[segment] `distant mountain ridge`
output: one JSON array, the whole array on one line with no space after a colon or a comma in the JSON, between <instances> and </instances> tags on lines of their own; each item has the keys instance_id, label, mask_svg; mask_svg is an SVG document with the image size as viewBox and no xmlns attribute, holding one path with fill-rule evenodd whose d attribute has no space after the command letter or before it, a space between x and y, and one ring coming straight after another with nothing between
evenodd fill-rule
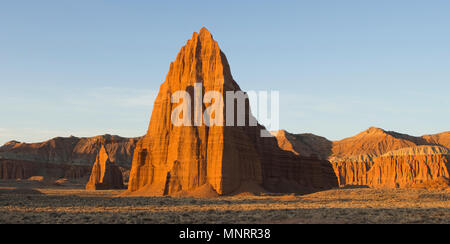
<instances>
[{"instance_id":1,"label":"distant mountain ridge","mask_svg":"<svg viewBox=\"0 0 450 244\"><path fill-rule=\"evenodd\" d=\"M15 141L9 142L0 147L0 159L24 160L33 162L59 164L80 165L92 165L102 145L104 145L112 161L123 167L131 168L131 162L135 146L137 142L140 138L127 138L109 134L99 136L78 138L79 137L58 137L39 143L22 143Z\"/></svg>"},{"instance_id":2,"label":"distant mountain ridge","mask_svg":"<svg viewBox=\"0 0 450 244\"><path fill-rule=\"evenodd\" d=\"M426 135L419 137L413 136L392 131L388 131L375 127L370 128L352 137L336 141L332 141L320 136L312 134L296 134L290 133L284 130L280 130L272 133L277 139L280 147L286 150L291 151L300 155L307 156L314 154L324 159L330 160L332 162L345 161L349 160L354 161L367 161L394 150L411 147L428 145L431 146L438 146L450 148L450 131L432 135Z\"/></svg>"},{"instance_id":3,"label":"distant mountain ridge","mask_svg":"<svg viewBox=\"0 0 450 244\"><path fill-rule=\"evenodd\" d=\"M275 135L281 148L305 156L314 154L331 162L340 185L367 185L377 187L407 187L442 178L448 179L450 174L449 154L450 148L450 132L446 132L418 137L391 131L386 131L377 127L372 127L352 137L337 141L330 141L318 136L305 134L296 135L283 131L278 131ZM310 138L316 138L315 140L310 139L309 142L318 142L308 144L303 142L305 137ZM321 138L319 143L317 138Z\"/></svg>"},{"instance_id":4,"label":"distant mountain ridge","mask_svg":"<svg viewBox=\"0 0 450 244\"><path fill-rule=\"evenodd\" d=\"M96 158L101 147L104 146L110 156L110 160L118 165L125 174L130 168L135 147L137 142L141 138L128 138L112 135L103 135L99 136L82 138L74 137L58 137L39 143L22 143L15 141L9 142L0 147L0 179L26 179L33 176L43 176L50 179L66 178L73 179L78 179L87 177Z\"/></svg>"}]
</instances>

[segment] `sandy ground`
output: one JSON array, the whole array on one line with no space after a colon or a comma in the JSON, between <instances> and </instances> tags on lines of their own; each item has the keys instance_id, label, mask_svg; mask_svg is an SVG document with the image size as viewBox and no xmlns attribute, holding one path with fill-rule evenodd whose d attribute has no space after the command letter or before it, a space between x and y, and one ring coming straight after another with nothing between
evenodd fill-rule
<instances>
[{"instance_id":1,"label":"sandy ground","mask_svg":"<svg viewBox=\"0 0 450 244\"><path fill-rule=\"evenodd\" d=\"M124 191L86 191L79 185L52 186L41 183L31 182L0 181L0 223L193 223L198 224L209 223L257 223L261 224L270 223L378 223L450 223L450 191L405 190L399 189L371 189L367 188L351 189L335 189L302 196L290 195L242 196L213 198L209 199L181 197L114 197Z\"/></svg>"}]
</instances>

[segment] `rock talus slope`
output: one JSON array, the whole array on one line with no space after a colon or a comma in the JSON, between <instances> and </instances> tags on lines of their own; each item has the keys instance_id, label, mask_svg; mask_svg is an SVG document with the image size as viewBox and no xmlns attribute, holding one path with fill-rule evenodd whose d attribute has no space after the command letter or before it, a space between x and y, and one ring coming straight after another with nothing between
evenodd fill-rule
<instances>
[{"instance_id":1,"label":"rock talus slope","mask_svg":"<svg viewBox=\"0 0 450 244\"><path fill-rule=\"evenodd\" d=\"M118 166L110 162L109 157L107 153L105 148L102 146L99 153L98 152L97 158L92 167L91 175L87 184L86 185L86 190L96 190L119 189L124 189L122 173Z\"/></svg>"},{"instance_id":2,"label":"rock talus slope","mask_svg":"<svg viewBox=\"0 0 450 244\"><path fill-rule=\"evenodd\" d=\"M136 145L128 190L128 194L156 195L170 195L179 192L192 192L207 185L219 195L230 194L247 185L260 185L272 191L311 189L329 188L338 185L329 162L313 159L302 159L291 152L280 150L274 138L260 138L261 126L249 126L248 121L251 116L246 100L246 124L242 126L220 126L216 125L174 126L171 122L171 115L177 104L171 102L171 95L178 90L185 91L192 95L196 83L202 83L202 95L210 91L216 91L223 95L226 104L225 91L240 91L239 87L232 77L228 61L209 31L203 28L199 33L195 33L179 53L175 61L171 63L169 71L156 99L147 134ZM222 116L226 119L225 109L221 108L216 116ZM202 111L208 106L202 105Z\"/></svg>"}]
</instances>

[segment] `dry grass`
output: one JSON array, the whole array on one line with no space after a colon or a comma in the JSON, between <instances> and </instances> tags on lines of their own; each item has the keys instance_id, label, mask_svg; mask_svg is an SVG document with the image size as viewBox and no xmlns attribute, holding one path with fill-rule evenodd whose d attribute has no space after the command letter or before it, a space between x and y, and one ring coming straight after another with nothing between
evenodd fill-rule
<instances>
[{"instance_id":1,"label":"dry grass","mask_svg":"<svg viewBox=\"0 0 450 244\"><path fill-rule=\"evenodd\" d=\"M63 187L36 185L30 183L0 182L0 223L194 223L198 224L205 223L446 223L450 223L450 191L431 191L419 189L412 190L392 189L336 189L302 196L290 195L240 196L208 199L184 197L126 197L120 198L115 196L123 191L116 190L108 191L86 191L75 185Z\"/></svg>"}]
</instances>

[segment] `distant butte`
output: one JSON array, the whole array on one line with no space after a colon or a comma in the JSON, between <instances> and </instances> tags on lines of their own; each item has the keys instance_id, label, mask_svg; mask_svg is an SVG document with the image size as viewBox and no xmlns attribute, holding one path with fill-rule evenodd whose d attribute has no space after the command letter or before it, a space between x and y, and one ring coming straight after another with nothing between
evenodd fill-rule
<instances>
[{"instance_id":1,"label":"distant butte","mask_svg":"<svg viewBox=\"0 0 450 244\"><path fill-rule=\"evenodd\" d=\"M301 155L316 153L322 157L331 161L336 175L341 186L350 185L362 185L374 187L407 188L418 186L436 186L425 182L442 182L450 179L450 157L449 153L450 131L434 135L428 135L420 137L416 137L391 131L387 131L373 126L355 136L332 142L320 137L308 134L297 135L282 131L275 133L280 147Z\"/></svg>"}]
</instances>

